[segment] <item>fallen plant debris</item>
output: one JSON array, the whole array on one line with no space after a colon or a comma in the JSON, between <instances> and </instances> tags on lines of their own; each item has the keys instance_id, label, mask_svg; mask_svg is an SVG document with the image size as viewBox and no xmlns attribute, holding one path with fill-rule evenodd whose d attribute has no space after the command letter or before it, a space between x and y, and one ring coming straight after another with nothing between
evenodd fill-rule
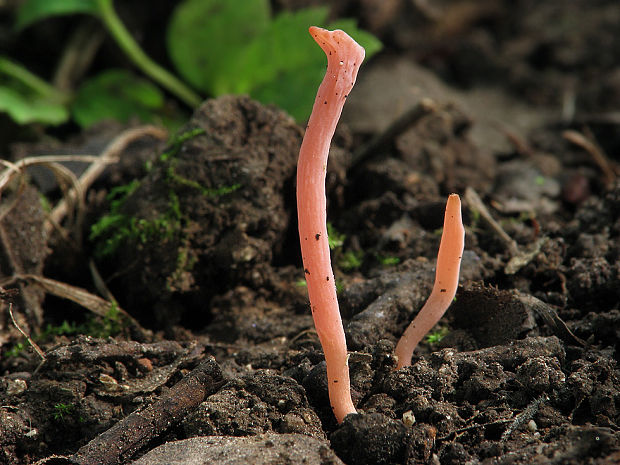
<instances>
[{"instance_id":1,"label":"fallen plant debris","mask_svg":"<svg viewBox=\"0 0 620 465\"><path fill-rule=\"evenodd\" d=\"M70 459L73 463L88 465L103 465L119 463L124 457L130 457L140 448L156 437L173 424L179 421L200 404L207 396L216 392L223 383L221 371L214 359L210 357L203 361L180 381L171 388L168 393L143 410L134 412L126 417L111 428L78 450Z\"/></svg>"}]
</instances>

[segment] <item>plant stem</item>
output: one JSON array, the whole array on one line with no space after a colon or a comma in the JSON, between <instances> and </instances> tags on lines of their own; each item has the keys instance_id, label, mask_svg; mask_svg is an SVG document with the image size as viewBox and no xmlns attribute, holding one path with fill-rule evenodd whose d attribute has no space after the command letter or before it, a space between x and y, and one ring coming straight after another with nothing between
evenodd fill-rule
<instances>
[{"instance_id":1,"label":"plant stem","mask_svg":"<svg viewBox=\"0 0 620 465\"><path fill-rule=\"evenodd\" d=\"M120 47L137 66L146 74L191 107L195 107L199 105L202 100L201 97L176 77L160 66L147 56L143 50L130 34L114 10L113 0L98 0L97 2L102 20L110 33Z\"/></svg>"},{"instance_id":2,"label":"plant stem","mask_svg":"<svg viewBox=\"0 0 620 465\"><path fill-rule=\"evenodd\" d=\"M28 70L23 66L3 57L0 57L0 74L5 74L19 81L23 84L30 88L43 97L51 99L60 103L66 102L68 95L48 83Z\"/></svg>"}]
</instances>

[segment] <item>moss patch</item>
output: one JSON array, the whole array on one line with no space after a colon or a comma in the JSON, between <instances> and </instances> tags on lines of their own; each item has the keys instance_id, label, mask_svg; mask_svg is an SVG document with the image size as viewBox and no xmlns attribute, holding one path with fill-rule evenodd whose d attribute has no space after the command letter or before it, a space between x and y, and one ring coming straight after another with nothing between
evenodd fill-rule
<instances>
[{"instance_id":1,"label":"moss patch","mask_svg":"<svg viewBox=\"0 0 620 465\"><path fill-rule=\"evenodd\" d=\"M197 190L202 195L209 197L217 197L231 193L240 188L241 184L211 188L202 185L196 181L179 175L175 170L177 163L176 157L185 142L206 132L200 128L195 128L178 134L171 142L169 148L160 155L159 162L168 165L165 169L169 200L165 211L154 218L140 218L126 214L124 208L127 200L140 186L140 181L134 180L129 184L112 189L107 197L111 207L109 213L104 215L91 227L90 240L95 242L95 255L100 258L114 255L121 245L132 242L141 244L145 244L150 241L166 241L171 240L180 233L188 220L183 212L176 190L180 187L187 187ZM181 253L178 261L182 267L181 271L187 270L188 260L183 258Z\"/></svg>"}]
</instances>

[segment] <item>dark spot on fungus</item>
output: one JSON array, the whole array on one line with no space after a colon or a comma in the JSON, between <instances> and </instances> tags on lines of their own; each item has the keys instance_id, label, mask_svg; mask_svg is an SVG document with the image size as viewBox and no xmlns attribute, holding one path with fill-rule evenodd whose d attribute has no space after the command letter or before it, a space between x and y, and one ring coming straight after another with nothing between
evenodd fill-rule
<instances>
[{"instance_id":1,"label":"dark spot on fungus","mask_svg":"<svg viewBox=\"0 0 620 465\"><path fill-rule=\"evenodd\" d=\"M326 281L329 281L330 279L328 275L326 278Z\"/></svg>"},{"instance_id":2,"label":"dark spot on fungus","mask_svg":"<svg viewBox=\"0 0 620 465\"><path fill-rule=\"evenodd\" d=\"M306 268L305 267L304 272L309 275L310 273L310 271Z\"/></svg>"},{"instance_id":3,"label":"dark spot on fungus","mask_svg":"<svg viewBox=\"0 0 620 465\"><path fill-rule=\"evenodd\" d=\"M441 289L440 292L445 293L446 291L446 289Z\"/></svg>"},{"instance_id":4,"label":"dark spot on fungus","mask_svg":"<svg viewBox=\"0 0 620 465\"><path fill-rule=\"evenodd\" d=\"M333 382L334 384L338 383L338 380L334 380Z\"/></svg>"},{"instance_id":5,"label":"dark spot on fungus","mask_svg":"<svg viewBox=\"0 0 620 465\"><path fill-rule=\"evenodd\" d=\"M318 233L315 235L315 239L318 241L320 238L320 233Z\"/></svg>"},{"instance_id":6,"label":"dark spot on fungus","mask_svg":"<svg viewBox=\"0 0 620 465\"><path fill-rule=\"evenodd\" d=\"M324 104L327 104L327 100L326 101L325 99Z\"/></svg>"}]
</instances>

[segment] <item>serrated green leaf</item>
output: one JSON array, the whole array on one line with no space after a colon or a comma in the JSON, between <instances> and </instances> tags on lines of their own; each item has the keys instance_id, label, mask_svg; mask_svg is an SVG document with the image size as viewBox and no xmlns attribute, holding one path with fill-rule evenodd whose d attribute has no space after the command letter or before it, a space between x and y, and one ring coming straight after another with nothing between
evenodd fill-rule
<instances>
[{"instance_id":1,"label":"serrated green leaf","mask_svg":"<svg viewBox=\"0 0 620 465\"><path fill-rule=\"evenodd\" d=\"M35 22L50 16L59 15L63 15L79 13L86 13L95 15L98 13L97 0L26 0L20 5L17 15L17 22L16 26L19 30Z\"/></svg>"},{"instance_id":2,"label":"serrated green leaf","mask_svg":"<svg viewBox=\"0 0 620 465\"><path fill-rule=\"evenodd\" d=\"M69 116L69 112L65 106L61 104L49 101L37 96L33 96L22 93L11 87L0 86L0 112L6 112L13 120L19 124L26 124L35 122L55 125L60 124L68 120Z\"/></svg>"},{"instance_id":3,"label":"serrated green leaf","mask_svg":"<svg viewBox=\"0 0 620 465\"><path fill-rule=\"evenodd\" d=\"M218 88L225 87L225 80L236 78L225 73L236 63L242 50L259 34L268 26L270 13L268 0L193 0L186 0L176 8L168 28L167 41L169 53L173 63L180 74L195 87L214 95L218 95Z\"/></svg>"},{"instance_id":4,"label":"serrated green leaf","mask_svg":"<svg viewBox=\"0 0 620 465\"><path fill-rule=\"evenodd\" d=\"M114 119L125 122L132 117L137 117L144 121L153 121L157 110L161 109L164 103L164 96L160 89L149 81L141 78L126 70L107 70L85 82L79 89L75 100L72 106L74 120L84 128L104 119Z\"/></svg>"}]
</instances>

